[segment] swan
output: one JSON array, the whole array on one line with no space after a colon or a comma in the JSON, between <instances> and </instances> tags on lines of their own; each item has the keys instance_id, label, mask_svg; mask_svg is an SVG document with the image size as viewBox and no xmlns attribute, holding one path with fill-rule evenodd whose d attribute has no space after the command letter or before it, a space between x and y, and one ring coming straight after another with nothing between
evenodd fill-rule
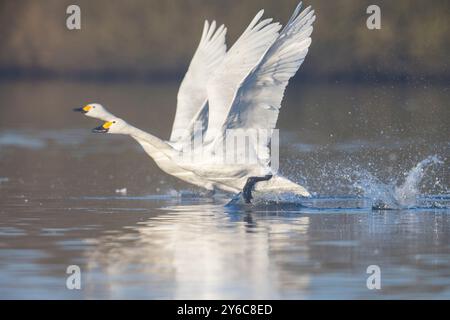
<instances>
[{"instance_id":1,"label":"swan","mask_svg":"<svg viewBox=\"0 0 450 320\"><path fill-rule=\"evenodd\" d=\"M312 25L315 20L314 10L308 7L301 11L302 4L300 1L284 28L270 18L262 19L264 11L259 11L232 47L227 51L225 42L226 28L223 24L216 29L216 22L205 21L201 38L185 76L181 83L177 97L177 108L170 138L168 142L135 127L111 113L99 103L90 103L74 110L87 116L102 120L103 124L93 129L94 133L124 134L134 138L163 171L182 180L205 189L212 193L218 190L242 195L246 203L250 203L253 198L252 192L292 193L304 197L310 197L310 193L302 186L282 176L271 167L271 134L275 128L285 89L290 78L295 75L306 56L311 43ZM224 161L223 147L228 145L229 132L250 133L245 145L234 145L231 153L225 148L233 160L241 154L250 155L253 161ZM260 136L259 131L267 133Z\"/></svg>"}]
</instances>

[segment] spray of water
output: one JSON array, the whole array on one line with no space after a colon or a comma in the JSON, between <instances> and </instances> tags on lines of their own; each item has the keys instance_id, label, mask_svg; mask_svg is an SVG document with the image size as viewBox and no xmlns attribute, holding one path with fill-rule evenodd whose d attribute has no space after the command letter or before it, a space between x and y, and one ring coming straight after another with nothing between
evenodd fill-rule
<instances>
[{"instance_id":1,"label":"spray of water","mask_svg":"<svg viewBox=\"0 0 450 320\"><path fill-rule=\"evenodd\" d=\"M416 204L417 197L420 193L419 188L419 184L424 176L426 170L430 165L437 164L444 164L437 156L430 156L420 162L413 168L409 171L407 175L403 184L395 188L395 197L401 206L412 206Z\"/></svg>"},{"instance_id":2,"label":"spray of water","mask_svg":"<svg viewBox=\"0 0 450 320\"><path fill-rule=\"evenodd\" d=\"M417 206L417 198L420 194L419 185L423 178L427 168L428 168L432 165L444 163L436 156L430 156L420 162L414 167L406 173L403 184L398 181L392 181L388 183L384 183L366 171L358 172L358 178L354 186L361 191L364 195L372 203L372 207L376 209L388 209L409 208Z\"/></svg>"}]
</instances>

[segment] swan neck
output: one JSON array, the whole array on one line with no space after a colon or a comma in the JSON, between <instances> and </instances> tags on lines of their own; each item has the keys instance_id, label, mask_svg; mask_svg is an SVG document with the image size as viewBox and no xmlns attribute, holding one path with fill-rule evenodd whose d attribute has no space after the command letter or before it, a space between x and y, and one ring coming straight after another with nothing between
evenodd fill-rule
<instances>
[{"instance_id":1,"label":"swan neck","mask_svg":"<svg viewBox=\"0 0 450 320\"><path fill-rule=\"evenodd\" d=\"M167 150L169 146L164 141L157 137L153 135L135 127L130 125L128 125L126 131L127 129L127 133L140 143L144 142L149 144L153 146L154 148L162 150Z\"/></svg>"}]
</instances>

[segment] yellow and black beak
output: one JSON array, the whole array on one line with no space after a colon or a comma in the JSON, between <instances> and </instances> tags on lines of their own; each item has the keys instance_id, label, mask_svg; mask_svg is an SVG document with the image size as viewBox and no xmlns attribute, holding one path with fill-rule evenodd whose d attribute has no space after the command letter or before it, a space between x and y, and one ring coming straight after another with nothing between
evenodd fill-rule
<instances>
[{"instance_id":1,"label":"yellow and black beak","mask_svg":"<svg viewBox=\"0 0 450 320\"><path fill-rule=\"evenodd\" d=\"M91 111L92 106L88 105L85 106L80 108L74 108L73 111L78 112L83 112L81 113L86 114L90 109Z\"/></svg>"},{"instance_id":2,"label":"yellow and black beak","mask_svg":"<svg viewBox=\"0 0 450 320\"><path fill-rule=\"evenodd\" d=\"M93 129L92 130L93 133L106 133L110 130L109 129L113 123L114 122L105 122L104 124L100 126Z\"/></svg>"}]
</instances>

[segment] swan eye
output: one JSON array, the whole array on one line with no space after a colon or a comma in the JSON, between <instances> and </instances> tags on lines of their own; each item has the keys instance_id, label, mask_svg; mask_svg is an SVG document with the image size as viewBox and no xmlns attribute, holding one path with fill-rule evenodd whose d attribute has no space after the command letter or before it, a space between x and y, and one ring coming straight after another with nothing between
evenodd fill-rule
<instances>
[{"instance_id":1,"label":"swan eye","mask_svg":"<svg viewBox=\"0 0 450 320\"><path fill-rule=\"evenodd\" d=\"M116 122L117 121L113 121L114 125Z\"/></svg>"}]
</instances>

